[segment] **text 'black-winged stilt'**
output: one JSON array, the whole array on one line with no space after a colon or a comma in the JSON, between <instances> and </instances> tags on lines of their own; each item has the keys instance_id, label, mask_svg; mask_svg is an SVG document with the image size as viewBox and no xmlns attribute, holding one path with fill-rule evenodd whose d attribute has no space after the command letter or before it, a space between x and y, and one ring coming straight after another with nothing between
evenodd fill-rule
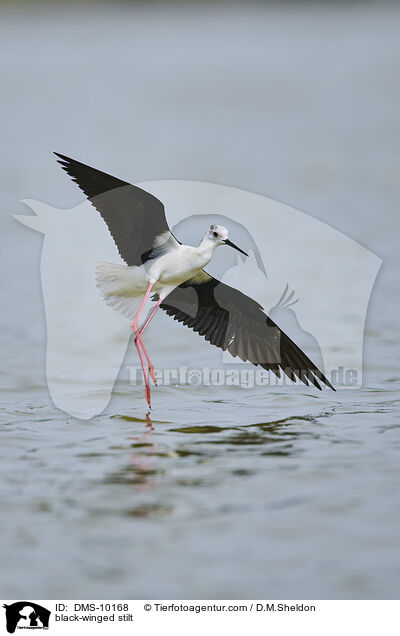
<instances>
[{"instance_id":1,"label":"text 'black-winged stilt'","mask_svg":"<svg viewBox=\"0 0 400 636\"><path fill-rule=\"evenodd\" d=\"M96 272L97 285L107 303L132 320L131 327L135 335L135 343L144 376L146 401L151 408L149 374L156 385L154 369L143 341L143 334L159 307L176 320L191 328L211 343L245 362L249 361L281 377L281 371L294 382L299 379L306 385L312 384L321 390L320 382L335 390L321 371L263 310L260 304L238 290L223 283L206 273L203 268L210 262L217 247L225 244L248 256L245 252L229 240L227 228L212 224L197 247L181 244L171 232L166 221L164 205L154 196L140 188L55 152L64 169L78 185L103 218L126 265L99 263ZM152 291L156 293L151 297L156 303L139 329L138 323L144 306ZM132 315L133 299L142 298L137 314Z\"/></svg>"}]
</instances>

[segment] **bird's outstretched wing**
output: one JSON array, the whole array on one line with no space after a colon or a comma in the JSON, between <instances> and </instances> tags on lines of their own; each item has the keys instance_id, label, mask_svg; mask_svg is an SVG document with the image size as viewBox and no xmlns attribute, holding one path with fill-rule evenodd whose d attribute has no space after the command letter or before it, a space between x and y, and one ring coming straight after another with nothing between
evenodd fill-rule
<instances>
[{"instance_id":1,"label":"bird's outstretched wing","mask_svg":"<svg viewBox=\"0 0 400 636\"><path fill-rule=\"evenodd\" d=\"M234 357L238 356L242 360L251 362L273 372L280 378L282 370L293 382L298 378L307 385L311 383L321 390L320 381L335 391L332 385L318 368L302 351L272 320L258 303L239 291L221 282L202 271L199 275L183 283L167 296L159 306L170 316L197 332L212 344L224 350L228 350Z\"/></svg>"},{"instance_id":2,"label":"bird's outstretched wing","mask_svg":"<svg viewBox=\"0 0 400 636\"><path fill-rule=\"evenodd\" d=\"M72 178L99 212L106 223L121 256L128 265L140 265L148 260L178 247L179 243L171 233L167 223L163 204L154 196L140 188L63 155L55 153L59 158L59 162L64 169Z\"/></svg>"}]
</instances>

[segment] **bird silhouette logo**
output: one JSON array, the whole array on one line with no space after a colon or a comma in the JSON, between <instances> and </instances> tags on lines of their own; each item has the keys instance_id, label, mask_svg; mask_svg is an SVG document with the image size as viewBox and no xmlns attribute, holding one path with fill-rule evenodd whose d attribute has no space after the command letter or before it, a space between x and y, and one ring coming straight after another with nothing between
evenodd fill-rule
<instances>
[{"instance_id":1,"label":"bird silhouette logo","mask_svg":"<svg viewBox=\"0 0 400 636\"><path fill-rule=\"evenodd\" d=\"M32 628L33 629L48 629L51 612L47 609L37 604L30 601L20 601L9 605L5 604L2 606L5 608L6 616L6 626L8 633L13 634L17 628L22 629Z\"/></svg>"}]
</instances>

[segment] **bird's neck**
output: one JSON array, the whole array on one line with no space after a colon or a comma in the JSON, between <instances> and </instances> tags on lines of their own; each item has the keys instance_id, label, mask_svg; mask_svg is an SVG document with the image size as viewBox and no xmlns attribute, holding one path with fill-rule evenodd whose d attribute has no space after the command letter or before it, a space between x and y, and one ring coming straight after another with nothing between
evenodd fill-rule
<instances>
[{"instance_id":1,"label":"bird's neck","mask_svg":"<svg viewBox=\"0 0 400 636\"><path fill-rule=\"evenodd\" d=\"M196 248L198 253L208 262L212 257L217 246L215 242L210 240L207 236L204 236L198 247Z\"/></svg>"}]
</instances>

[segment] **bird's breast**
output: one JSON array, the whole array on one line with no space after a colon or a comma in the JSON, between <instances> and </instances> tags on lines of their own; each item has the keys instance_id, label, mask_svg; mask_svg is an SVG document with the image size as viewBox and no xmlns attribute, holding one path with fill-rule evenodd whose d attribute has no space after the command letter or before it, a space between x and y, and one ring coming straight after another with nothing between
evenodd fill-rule
<instances>
[{"instance_id":1,"label":"bird's breast","mask_svg":"<svg viewBox=\"0 0 400 636\"><path fill-rule=\"evenodd\" d=\"M198 253L195 249L188 246L181 246L179 249L169 252L158 259L152 266L149 271L150 276L157 280L160 283L164 285L179 285L190 278L197 273L208 263L210 259L206 259L204 255Z\"/></svg>"}]
</instances>

